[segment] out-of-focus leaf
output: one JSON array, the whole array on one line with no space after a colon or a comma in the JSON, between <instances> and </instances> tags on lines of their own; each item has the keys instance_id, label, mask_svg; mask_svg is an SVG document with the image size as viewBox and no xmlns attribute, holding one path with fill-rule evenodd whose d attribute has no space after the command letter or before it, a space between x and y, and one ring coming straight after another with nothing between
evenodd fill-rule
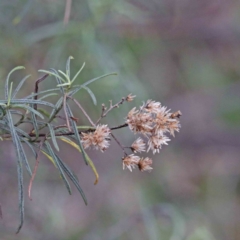
<instances>
[{"instance_id":1,"label":"out-of-focus leaf","mask_svg":"<svg viewBox=\"0 0 240 240\"><path fill-rule=\"evenodd\" d=\"M22 79L14 91L12 95L12 99L14 99L17 94L25 82L31 75L28 75Z\"/></svg>"},{"instance_id":2,"label":"out-of-focus leaf","mask_svg":"<svg viewBox=\"0 0 240 240\"><path fill-rule=\"evenodd\" d=\"M70 79L70 63L71 59L75 59L71 56L70 56L67 61L66 66L66 73L69 79Z\"/></svg>"},{"instance_id":3,"label":"out-of-focus leaf","mask_svg":"<svg viewBox=\"0 0 240 240\"><path fill-rule=\"evenodd\" d=\"M19 67L16 67L10 71L7 77L5 84L5 99L8 99L9 95L9 91L8 87L9 79L12 73L17 70L24 69L26 69L22 66L17 66Z\"/></svg>"},{"instance_id":4,"label":"out-of-focus leaf","mask_svg":"<svg viewBox=\"0 0 240 240\"><path fill-rule=\"evenodd\" d=\"M83 69L85 65L85 61L80 69L75 75L71 81L71 84L73 84L73 83L76 79Z\"/></svg>"},{"instance_id":5,"label":"out-of-focus leaf","mask_svg":"<svg viewBox=\"0 0 240 240\"><path fill-rule=\"evenodd\" d=\"M94 94L91 90L91 89L85 86L83 87L86 91L87 89L87 91L89 94L95 106L96 104L97 106L97 102L96 98Z\"/></svg>"}]
</instances>

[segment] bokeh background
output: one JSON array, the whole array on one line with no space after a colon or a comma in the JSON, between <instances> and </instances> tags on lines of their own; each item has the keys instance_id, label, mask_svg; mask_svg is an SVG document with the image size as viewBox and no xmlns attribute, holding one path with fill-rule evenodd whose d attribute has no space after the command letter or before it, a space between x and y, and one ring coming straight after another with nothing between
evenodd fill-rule
<instances>
[{"instance_id":1,"label":"bokeh background","mask_svg":"<svg viewBox=\"0 0 240 240\"><path fill-rule=\"evenodd\" d=\"M168 146L164 146L160 153L153 156L153 171L149 173L123 171L121 163L122 152L115 143L104 154L96 151L89 152L98 170L100 177L99 183L94 187L94 176L90 168L85 165L80 155L73 149L61 144L61 156L75 171L88 199L86 207L77 191L69 196L54 166L42 156L36 178L33 184L32 201L27 198L28 175L25 176L25 223L20 233L16 237L15 233L18 223L18 206L17 179L14 148L11 143L1 142L0 149L1 156L0 167L0 201L3 217L0 221L0 239L6 240L10 239L93 240L118 240L122 239L155 240L221 240L240 239L240 31L240 2L235 0L124 0L120 1L106 0L72 0L69 16L65 16L66 7L71 1L55 0L0 0L0 83L1 93L6 76L11 69L19 65L24 65L27 69L12 76L17 83L25 73L32 75L20 94L21 97L32 92L35 80L42 75L36 70L52 68L64 69L67 58L71 55L75 58L71 64L73 72L77 71L84 61L86 65L77 82L81 83L106 73L117 72L118 76L112 76L90 85L96 96L99 104L95 107L86 92L82 92L77 97L93 119L98 119L102 103L107 104L111 98L115 103L131 92L137 96L135 101L124 105L112 112L103 122L114 126L124 123L124 118L132 107L141 105L142 101L152 98L175 111L180 109L183 114L181 121L182 129ZM114 132L124 145L130 145L136 137L126 129ZM55 81L49 77L49 81L41 85L41 90L54 86ZM88 123L77 108L75 113L82 124ZM34 166L34 158L29 154L30 163Z\"/></svg>"}]
</instances>

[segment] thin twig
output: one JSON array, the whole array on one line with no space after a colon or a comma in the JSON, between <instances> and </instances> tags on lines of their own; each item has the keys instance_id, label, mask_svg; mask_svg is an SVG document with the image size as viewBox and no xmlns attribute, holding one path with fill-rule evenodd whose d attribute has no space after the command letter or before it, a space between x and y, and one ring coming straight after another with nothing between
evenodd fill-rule
<instances>
[{"instance_id":1,"label":"thin twig","mask_svg":"<svg viewBox=\"0 0 240 240\"><path fill-rule=\"evenodd\" d=\"M36 80L35 84L35 88L34 93L37 94L38 92L38 84L44 80L50 75L48 74L43 75L41 78L40 78ZM37 100L38 99L38 95L35 95L34 98L34 100ZM37 110L37 104L34 104L34 109Z\"/></svg>"},{"instance_id":2,"label":"thin twig","mask_svg":"<svg viewBox=\"0 0 240 240\"><path fill-rule=\"evenodd\" d=\"M86 112L79 102L75 99L69 96L67 97L69 98L75 102L76 104L80 109L91 124L92 126L96 127L96 126L93 121L92 121L90 117Z\"/></svg>"},{"instance_id":3,"label":"thin twig","mask_svg":"<svg viewBox=\"0 0 240 240\"><path fill-rule=\"evenodd\" d=\"M123 128L128 126L128 124L126 123L123 124L115 127L110 128L111 130L115 130Z\"/></svg>"},{"instance_id":4,"label":"thin twig","mask_svg":"<svg viewBox=\"0 0 240 240\"><path fill-rule=\"evenodd\" d=\"M100 118L97 120L96 125L101 121L101 119L105 117L109 112L115 108L119 107L119 105L123 104L123 102L127 99L123 98L120 100L120 101L113 105L112 104L112 100L108 101L110 102L110 105L108 109L106 111L106 108L103 104L102 107L102 112Z\"/></svg>"},{"instance_id":5,"label":"thin twig","mask_svg":"<svg viewBox=\"0 0 240 240\"><path fill-rule=\"evenodd\" d=\"M66 0L66 4L64 18L64 22L63 20L65 26L66 25L67 25L69 21L71 10L72 0Z\"/></svg>"},{"instance_id":6,"label":"thin twig","mask_svg":"<svg viewBox=\"0 0 240 240\"><path fill-rule=\"evenodd\" d=\"M111 135L113 138L123 151L125 156L127 156L127 153L126 153L124 148L115 136L111 133Z\"/></svg>"},{"instance_id":7,"label":"thin twig","mask_svg":"<svg viewBox=\"0 0 240 240\"><path fill-rule=\"evenodd\" d=\"M75 135L75 133L70 131L66 133L55 133L55 136L68 136ZM127 123L114 127L110 128L110 130L115 130L123 128L128 126L128 124ZM3 134L1 137L5 140L11 140L11 135L9 134ZM96 130L93 128L87 128L89 129L78 131L79 135L80 134L83 132L91 132ZM39 133L38 137L46 137L46 134L44 133ZM29 133L29 136L32 137L36 137L36 134L34 133ZM65 128L63 127L67 128L67 126L63 125L59 126L61 127L57 126L56 125L55 129L62 127ZM20 134L19 136L25 137Z\"/></svg>"}]
</instances>

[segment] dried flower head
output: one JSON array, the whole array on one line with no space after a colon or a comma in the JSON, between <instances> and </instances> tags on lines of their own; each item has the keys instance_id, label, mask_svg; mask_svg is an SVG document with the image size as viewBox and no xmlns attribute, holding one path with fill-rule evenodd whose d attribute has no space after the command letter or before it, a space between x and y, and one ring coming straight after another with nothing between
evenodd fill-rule
<instances>
[{"instance_id":1,"label":"dried flower head","mask_svg":"<svg viewBox=\"0 0 240 240\"><path fill-rule=\"evenodd\" d=\"M152 117L150 113L141 112L134 107L128 114L126 122L131 130L135 133L140 132L144 134L147 134L151 132L152 130Z\"/></svg>"},{"instance_id":2,"label":"dried flower head","mask_svg":"<svg viewBox=\"0 0 240 240\"><path fill-rule=\"evenodd\" d=\"M146 148L146 145L142 138L139 137L139 138L135 140L131 146L131 148L134 153L138 152L141 153L139 152L144 152Z\"/></svg>"},{"instance_id":3,"label":"dried flower head","mask_svg":"<svg viewBox=\"0 0 240 240\"><path fill-rule=\"evenodd\" d=\"M132 173L132 169L134 169L137 165L138 167L138 165L140 158L141 157L132 154L130 155L129 155L123 158L123 169L124 171L125 167L131 171Z\"/></svg>"},{"instance_id":4,"label":"dried flower head","mask_svg":"<svg viewBox=\"0 0 240 240\"><path fill-rule=\"evenodd\" d=\"M124 99L128 102L129 102L133 101L136 96L137 95L132 95L131 93Z\"/></svg>"},{"instance_id":5,"label":"dried flower head","mask_svg":"<svg viewBox=\"0 0 240 240\"><path fill-rule=\"evenodd\" d=\"M91 147L93 147L98 150L99 148L103 153L109 146L109 136L111 132L107 125L98 125L96 128L96 130L94 132L82 133L82 142L85 149Z\"/></svg>"},{"instance_id":6,"label":"dried flower head","mask_svg":"<svg viewBox=\"0 0 240 240\"><path fill-rule=\"evenodd\" d=\"M167 145L167 142L171 140L164 134L170 133L173 137L175 132L179 132L180 127L179 118L181 114L180 110L174 113L170 113L170 109L166 109L168 108L160 104L162 103L151 100L149 100L145 103L137 110L136 107L134 108L128 113L126 121L131 131L135 133L142 133L148 140L148 151L152 150L154 154L160 151L162 145ZM137 152L136 147L138 147L135 142L131 147L134 152Z\"/></svg>"},{"instance_id":7,"label":"dried flower head","mask_svg":"<svg viewBox=\"0 0 240 240\"><path fill-rule=\"evenodd\" d=\"M164 135L152 135L151 137L150 135L148 142L148 147L149 145L147 152L151 149L153 152L154 155L157 151L158 154L160 150L162 146L163 145L168 145L168 143L167 142L171 140L166 136Z\"/></svg>"},{"instance_id":8,"label":"dried flower head","mask_svg":"<svg viewBox=\"0 0 240 240\"><path fill-rule=\"evenodd\" d=\"M147 157L145 158L141 158L138 163L139 170L143 172L144 171L150 171L154 168L151 167L152 163L152 159L151 159Z\"/></svg>"},{"instance_id":9,"label":"dried flower head","mask_svg":"<svg viewBox=\"0 0 240 240\"><path fill-rule=\"evenodd\" d=\"M156 102L152 100L148 100L145 105L144 103L142 107L141 106L142 110L144 107L145 111L152 113L156 113L160 110L158 109L161 109L161 104L160 102Z\"/></svg>"}]
</instances>

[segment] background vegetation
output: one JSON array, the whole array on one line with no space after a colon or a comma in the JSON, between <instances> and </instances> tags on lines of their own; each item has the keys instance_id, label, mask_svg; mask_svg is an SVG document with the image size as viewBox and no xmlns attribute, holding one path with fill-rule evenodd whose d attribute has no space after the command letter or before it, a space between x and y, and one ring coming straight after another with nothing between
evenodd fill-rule
<instances>
[{"instance_id":1,"label":"background vegetation","mask_svg":"<svg viewBox=\"0 0 240 240\"><path fill-rule=\"evenodd\" d=\"M23 65L32 76L20 95L23 96L33 91L34 82L39 76L37 70L50 68L63 69L67 58L71 55L76 59L71 64L74 73L84 61L87 65L81 74L82 82L109 72L119 72L118 76L105 79L90 86L98 100L98 107L94 106L87 94L81 93L78 99L95 120L99 117L102 102L107 103L111 98L115 103L130 92L137 96L136 100L112 112L109 121L114 125L122 124L127 113L133 107L148 99L153 99L161 102L174 110L181 110L183 114L181 121L182 127L170 146L163 148L160 155L153 156L154 162L152 173L122 171L121 158L121 150L115 145L105 153L89 152L101 176L98 185L93 186L94 176L90 168L87 168L77 152L71 148L61 144L61 155L76 172L90 204L86 207L76 190L73 195L69 196L52 164L42 156L32 191L32 201L26 198L26 217L24 226L17 239L57 239L108 240L112 239L191 240L240 239L240 137L240 27L240 5L238 1L210 0L186 0L182 1L166 0L126 0L120 1L98 0L73 1L69 21L64 20L66 1L58 0L1 0L0 5L0 94L3 94L3 87L6 76L13 67ZM17 183L14 148L10 142L0 142L0 199L3 217L0 221L0 239L16 239L14 233L18 224ZM129 144L134 140L126 129L121 133L121 140ZM41 89L53 87L55 83L53 79L41 85ZM23 71L13 75L17 83L22 77ZM81 122L85 121L80 112L75 112ZM25 180L27 186L29 179L26 173Z\"/></svg>"}]
</instances>

